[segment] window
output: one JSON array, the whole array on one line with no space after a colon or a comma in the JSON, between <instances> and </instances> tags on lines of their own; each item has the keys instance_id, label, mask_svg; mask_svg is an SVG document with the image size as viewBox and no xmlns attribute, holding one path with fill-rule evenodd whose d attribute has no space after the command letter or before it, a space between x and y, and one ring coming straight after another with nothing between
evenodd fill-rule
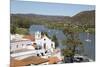
<instances>
[{"instance_id":1,"label":"window","mask_svg":"<svg viewBox=\"0 0 100 67\"><path fill-rule=\"evenodd\" d=\"M11 51L10 54L14 53L15 52Z\"/></svg>"},{"instance_id":2,"label":"window","mask_svg":"<svg viewBox=\"0 0 100 67\"><path fill-rule=\"evenodd\" d=\"M22 44L22 48L24 45L25 44Z\"/></svg>"},{"instance_id":3,"label":"window","mask_svg":"<svg viewBox=\"0 0 100 67\"><path fill-rule=\"evenodd\" d=\"M45 56L43 55L45 54L41 53L42 56Z\"/></svg>"},{"instance_id":4,"label":"window","mask_svg":"<svg viewBox=\"0 0 100 67\"><path fill-rule=\"evenodd\" d=\"M29 45L31 44L27 44L27 46Z\"/></svg>"},{"instance_id":5,"label":"window","mask_svg":"<svg viewBox=\"0 0 100 67\"><path fill-rule=\"evenodd\" d=\"M51 44L52 49L53 48L53 44Z\"/></svg>"},{"instance_id":6,"label":"window","mask_svg":"<svg viewBox=\"0 0 100 67\"><path fill-rule=\"evenodd\" d=\"M44 43L44 49L46 49L46 43Z\"/></svg>"},{"instance_id":7,"label":"window","mask_svg":"<svg viewBox=\"0 0 100 67\"><path fill-rule=\"evenodd\" d=\"M36 50L38 50L37 46L35 49Z\"/></svg>"},{"instance_id":8,"label":"window","mask_svg":"<svg viewBox=\"0 0 100 67\"><path fill-rule=\"evenodd\" d=\"M44 41L46 40L45 38Z\"/></svg>"},{"instance_id":9,"label":"window","mask_svg":"<svg viewBox=\"0 0 100 67\"><path fill-rule=\"evenodd\" d=\"M42 47L40 46L37 48L42 49Z\"/></svg>"},{"instance_id":10,"label":"window","mask_svg":"<svg viewBox=\"0 0 100 67\"><path fill-rule=\"evenodd\" d=\"M33 44L36 45L36 43Z\"/></svg>"},{"instance_id":11,"label":"window","mask_svg":"<svg viewBox=\"0 0 100 67\"><path fill-rule=\"evenodd\" d=\"M10 49L12 49L12 46L10 46Z\"/></svg>"},{"instance_id":12,"label":"window","mask_svg":"<svg viewBox=\"0 0 100 67\"><path fill-rule=\"evenodd\" d=\"M18 45L16 45L16 48L18 48Z\"/></svg>"},{"instance_id":13,"label":"window","mask_svg":"<svg viewBox=\"0 0 100 67\"><path fill-rule=\"evenodd\" d=\"M47 51L47 49L45 52L46 55Z\"/></svg>"},{"instance_id":14,"label":"window","mask_svg":"<svg viewBox=\"0 0 100 67\"><path fill-rule=\"evenodd\" d=\"M36 55L39 56L39 54Z\"/></svg>"}]
</instances>

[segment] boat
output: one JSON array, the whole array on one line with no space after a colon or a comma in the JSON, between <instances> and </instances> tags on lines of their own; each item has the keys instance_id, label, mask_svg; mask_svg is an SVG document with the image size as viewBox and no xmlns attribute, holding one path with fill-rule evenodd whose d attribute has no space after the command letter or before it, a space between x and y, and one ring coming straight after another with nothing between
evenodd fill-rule
<instances>
[{"instance_id":1,"label":"boat","mask_svg":"<svg viewBox=\"0 0 100 67\"><path fill-rule=\"evenodd\" d=\"M89 38L89 33L87 33L87 39L84 41L88 42L92 42L91 41Z\"/></svg>"}]
</instances>

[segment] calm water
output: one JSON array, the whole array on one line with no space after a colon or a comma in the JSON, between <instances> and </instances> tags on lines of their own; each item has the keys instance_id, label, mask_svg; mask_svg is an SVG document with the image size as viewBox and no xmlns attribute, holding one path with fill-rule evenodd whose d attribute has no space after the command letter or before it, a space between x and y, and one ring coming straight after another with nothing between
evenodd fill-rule
<instances>
[{"instance_id":1,"label":"calm water","mask_svg":"<svg viewBox=\"0 0 100 67\"><path fill-rule=\"evenodd\" d=\"M82 41L84 45L83 44L84 48L83 46L84 52L82 52L82 55L85 55L94 60L95 60L95 34L89 34L89 35L86 33L80 33L79 36L80 40ZM30 34L34 34L35 31L47 32L49 36L51 36L55 34L57 38L59 43L59 47L62 49L64 47L62 43L62 39L63 41L66 37L62 31L60 30L49 29L45 27L42 25L32 25L29 30ZM85 40L89 39L92 40L88 42Z\"/></svg>"}]
</instances>

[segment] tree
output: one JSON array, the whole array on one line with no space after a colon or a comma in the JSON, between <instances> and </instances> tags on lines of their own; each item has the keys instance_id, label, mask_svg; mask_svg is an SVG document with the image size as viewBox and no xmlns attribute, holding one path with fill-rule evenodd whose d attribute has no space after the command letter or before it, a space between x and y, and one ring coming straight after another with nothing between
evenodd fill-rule
<instances>
[{"instance_id":1,"label":"tree","mask_svg":"<svg viewBox=\"0 0 100 67\"><path fill-rule=\"evenodd\" d=\"M62 52L65 57L71 57L73 54L72 50L68 48L64 48L66 49L62 49Z\"/></svg>"},{"instance_id":2,"label":"tree","mask_svg":"<svg viewBox=\"0 0 100 67\"><path fill-rule=\"evenodd\" d=\"M48 38L48 33L46 32L41 32L41 35L46 35Z\"/></svg>"},{"instance_id":3,"label":"tree","mask_svg":"<svg viewBox=\"0 0 100 67\"><path fill-rule=\"evenodd\" d=\"M24 28L16 28L16 32L17 34L21 34L28 35L29 33L28 34L28 29Z\"/></svg>"},{"instance_id":4,"label":"tree","mask_svg":"<svg viewBox=\"0 0 100 67\"><path fill-rule=\"evenodd\" d=\"M75 49L80 48L78 47L82 45L82 43L78 37L79 37L78 34L79 36L78 31L79 31L77 26L69 24L68 27L65 28L63 32L64 32L67 37L68 38L64 41L64 45L67 47L62 51L64 51L63 54L65 57L68 56L69 56L74 59L74 57L76 53L77 50Z\"/></svg>"},{"instance_id":5,"label":"tree","mask_svg":"<svg viewBox=\"0 0 100 67\"><path fill-rule=\"evenodd\" d=\"M11 26L10 30L11 34L15 34L16 32L16 26L15 25L11 25Z\"/></svg>"},{"instance_id":6,"label":"tree","mask_svg":"<svg viewBox=\"0 0 100 67\"><path fill-rule=\"evenodd\" d=\"M55 36L57 35L53 35L52 37L52 41L56 42L55 43L55 47L57 48L59 46L57 37Z\"/></svg>"}]
</instances>

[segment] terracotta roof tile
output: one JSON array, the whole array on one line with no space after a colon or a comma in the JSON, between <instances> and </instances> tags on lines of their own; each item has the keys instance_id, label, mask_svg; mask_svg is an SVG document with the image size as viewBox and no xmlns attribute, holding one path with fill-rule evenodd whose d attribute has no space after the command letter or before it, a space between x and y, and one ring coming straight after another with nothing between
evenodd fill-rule
<instances>
[{"instance_id":1,"label":"terracotta roof tile","mask_svg":"<svg viewBox=\"0 0 100 67\"><path fill-rule=\"evenodd\" d=\"M29 35L25 35L23 38L29 39L33 41L35 41L35 36Z\"/></svg>"},{"instance_id":2,"label":"terracotta roof tile","mask_svg":"<svg viewBox=\"0 0 100 67\"><path fill-rule=\"evenodd\" d=\"M49 63L50 64L54 64L58 62L59 61L61 61L57 58L59 57L50 57L49 59L48 57Z\"/></svg>"},{"instance_id":3,"label":"terracotta roof tile","mask_svg":"<svg viewBox=\"0 0 100 67\"><path fill-rule=\"evenodd\" d=\"M10 67L14 67L23 66L31 64L35 64L36 65L46 62L48 62L48 60L46 59L35 56L32 56L21 60L17 60L13 58L11 60Z\"/></svg>"}]
</instances>

